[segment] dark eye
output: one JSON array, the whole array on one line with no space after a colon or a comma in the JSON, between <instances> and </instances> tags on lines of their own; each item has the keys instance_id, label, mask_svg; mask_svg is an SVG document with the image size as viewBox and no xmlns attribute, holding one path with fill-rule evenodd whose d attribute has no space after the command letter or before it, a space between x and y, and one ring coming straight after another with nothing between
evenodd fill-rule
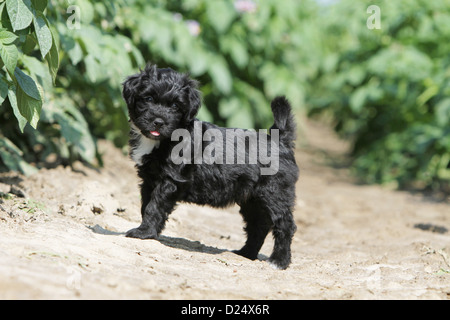
<instances>
[{"instance_id":1,"label":"dark eye","mask_svg":"<svg viewBox=\"0 0 450 320\"><path fill-rule=\"evenodd\" d=\"M154 100L155 99L151 96L149 96L144 99L148 102L153 102Z\"/></svg>"},{"instance_id":2,"label":"dark eye","mask_svg":"<svg viewBox=\"0 0 450 320\"><path fill-rule=\"evenodd\" d=\"M178 104L176 103L172 103L171 106L171 108L176 109L178 109Z\"/></svg>"}]
</instances>

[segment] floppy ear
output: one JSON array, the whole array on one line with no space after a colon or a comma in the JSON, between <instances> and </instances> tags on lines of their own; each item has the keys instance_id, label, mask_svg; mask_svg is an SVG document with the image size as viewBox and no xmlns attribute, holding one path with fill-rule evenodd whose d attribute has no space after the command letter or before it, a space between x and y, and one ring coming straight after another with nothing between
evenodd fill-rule
<instances>
[{"instance_id":1,"label":"floppy ear","mask_svg":"<svg viewBox=\"0 0 450 320\"><path fill-rule=\"evenodd\" d=\"M135 96L137 92L138 87L140 83L140 78L141 74L136 74L127 78L123 83L123 88L122 95L124 99L128 106L129 107L134 106L135 100Z\"/></svg>"},{"instance_id":2,"label":"floppy ear","mask_svg":"<svg viewBox=\"0 0 450 320\"><path fill-rule=\"evenodd\" d=\"M185 117L186 123L188 123L194 120L195 116L196 116L201 105L201 92L197 89L199 84L197 81L190 79L188 85L188 89L189 109Z\"/></svg>"}]
</instances>

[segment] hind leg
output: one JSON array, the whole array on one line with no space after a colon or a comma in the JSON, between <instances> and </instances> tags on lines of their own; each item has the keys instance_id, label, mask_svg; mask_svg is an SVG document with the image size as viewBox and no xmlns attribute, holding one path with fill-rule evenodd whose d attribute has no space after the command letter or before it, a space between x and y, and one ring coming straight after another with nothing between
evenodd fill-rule
<instances>
[{"instance_id":1,"label":"hind leg","mask_svg":"<svg viewBox=\"0 0 450 320\"><path fill-rule=\"evenodd\" d=\"M269 214L267 210L263 210L257 201L249 201L241 206L240 212L246 224L245 228L244 228L247 234L247 240L244 246L239 250L233 252L255 261L264 241L272 226L272 222Z\"/></svg>"},{"instance_id":2,"label":"hind leg","mask_svg":"<svg viewBox=\"0 0 450 320\"><path fill-rule=\"evenodd\" d=\"M274 226L272 231L274 239L274 246L273 251L269 259L269 263L278 269L286 269L289 265L291 261L291 246L292 238L296 230L296 227L291 210L288 207L283 210L279 211L271 211L271 216Z\"/></svg>"}]
</instances>

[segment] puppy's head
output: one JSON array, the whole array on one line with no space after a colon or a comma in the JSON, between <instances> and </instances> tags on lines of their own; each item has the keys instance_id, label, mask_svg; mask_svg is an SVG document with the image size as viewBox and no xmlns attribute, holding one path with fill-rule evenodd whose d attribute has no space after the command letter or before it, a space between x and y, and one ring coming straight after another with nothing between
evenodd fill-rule
<instances>
[{"instance_id":1,"label":"puppy's head","mask_svg":"<svg viewBox=\"0 0 450 320\"><path fill-rule=\"evenodd\" d=\"M137 74L130 76L123 84L123 96L127 104L130 118L132 122L140 131L145 136L150 139L159 140L169 138L174 130L179 128L183 128L193 121L201 104L201 97L198 89L198 82L189 78L187 75L178 73L169 68L161 69L154 65L148 65L144 70Z\"/></svg>"}]
</instances>

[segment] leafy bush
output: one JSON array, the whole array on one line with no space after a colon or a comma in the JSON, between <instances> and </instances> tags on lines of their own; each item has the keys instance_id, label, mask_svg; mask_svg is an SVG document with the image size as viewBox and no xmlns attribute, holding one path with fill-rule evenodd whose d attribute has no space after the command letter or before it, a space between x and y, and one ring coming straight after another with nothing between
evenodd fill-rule
<instances>
[{"instance_id":1,"label":"leafy bush","mask_svg":"<svg viewBox=\"0 0 450 320\"><path fill-rule=\"evenodd\" d=\"M96 153L96 137L106 137L116 141L118 145L124 145L126 141L125 129L127 125L126 111L121 101L121 82L125 76L136 71L137 66L143 66L144 60L130 39L115 33L109 34L100 27L94 26L94 17L99 21L114 16L116 8L112 5L79 0L74 6L63 0L48 2L44 0L9 0L2 3L2 7L13 8L19 13L14 17L14 9L2 12L2 28L16 37L14 42L10 42L10 46L14 48L17 58L14 63L23 70L16 68L16 78L13 77L8 64L3 67L0 80L5 80L9 89L9 94L0 113L1 136L0 157L5 165L10 169L31 173L35 170L28 163L38 166L62 163L69 164L78 158L91 163L97 158L101 161L101 157ZM22 99L22 78L28 80L28 102ZM35 23L23 23L16 28L13 20L23 21L28 14ZM17 86L17 103L13 93ZM42 34L39 28L46 30L46 34ZM43 20L46 26L38 27ZM48 68L41 59L45 57ZM2 53L2 61L7 61Z\"/></svg>"},{"instance_id":2,"label":"leafy bush","mask_svg":"<svg viewBox=\"0 0 450 320\"><path fill-rule=\"evenodd\" d=\"M315 37L313 29L307 28L309 15L315 10L314 2L274 1L254 2L250 0L224 0L210 1L204 0L174 1L120 0L112 2L101 2L90 0L65 1L25 0L7 0L6 7L10 3L29 9L31 19L43 19L52 36L52 46L48 54L48 44L41 49L39 30L30 22L24 30L17 30L7 23L11 17L3 10L2 25L17 40L4 40L18 53L17 64L32 79L43 98L35 108L27 107L20 102L17 108L7 98L0 114L2 141L0 156L8 168L21 171L26 164L48 165L49 160L69 164L78 157L88 162L102 158L96 151L96 138L108 138L120 147L126 145L128 128L126 107L121 98L121 82L148 61L189 73L201 81L205 105L198 114L201 119L214 121L219 124L238 127L269 127L272 119L268 100L278 94L287 94L297 107L303 104L303 93L300 83L305 82L314 65L309 63L310 55L301 53L299 49L307 40ZM57 51L59 47L59 65L56 80ZM2 67L1 74L7 76L7 69ZM18 118L19 126L10 120ZM43 56L50 68L46 70ZM31 124L26 126L23 117ZM49 155L58 155L56 160ZM41 97L34 93L34 98Z\"/></svg>"},{"instance_id":3,"label":"leafy bush","mask_svg":"<svg viewBox=\"0 0 450 320\"><path fill-rule=\"evenodd\" d=\"M48 71L51 75L52 81L55 81L56 74L58 67L58 48L48 22L43 13L48 1L38 0L30 0L26 1L16 0L9 0L0 2L0 48L1 66L3 71L0 75L0 102L7 100L17 121L17 128L23 133L27 122L35 129L40 116L44 98L42 88L36 80L21 69L27 64L33 64L40 68L43 64L35 58L27 55L38 45L41 60L46 59L48 66ZM10 113L2 112L2 131L0 135L0 155L3 161L9 168L26 172L32 172L33 168L22 159L23 151L18 148L8 137L15 130L10 130L12 118Z\"/></svg>"},{"instance_id":4,"label":"leafy bush","mask_svg":"<svg viewBox=\"0 0 450 320\"><path fill-rule=\"evenodd\" d=\"M450 35L450 8L447 1L376 1L380 9L381 30L366 28L366 20L370 14L365 14L370 2L341 1L331 8L323 25L328 52L323 61L320 76L312 80L309 104L312 113L328 112L335 120L336 128L343 136L354 140L353 154L355 158L353 169L364 181L372 183L396 183L401 187L412 187L442 189L449 188L450 174L450 60L448 55L450 45L447 40Z\"/></svg>"}]
</instances>

